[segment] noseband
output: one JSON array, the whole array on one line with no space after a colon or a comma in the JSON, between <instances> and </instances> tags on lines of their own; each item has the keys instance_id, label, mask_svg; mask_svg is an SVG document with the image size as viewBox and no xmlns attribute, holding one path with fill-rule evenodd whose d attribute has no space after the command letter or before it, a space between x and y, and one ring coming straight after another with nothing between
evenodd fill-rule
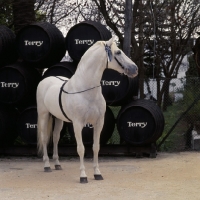
<instances>
[{"instance_id":1,"label":"noseband","mask_svg":"<svg viewBox=\"0 0 200 200\"><path fill-rule=\"evenodd\" d=\"M122 68L123 70L124 68L117 58L115 57L114 57L116 61Z\"/></svg>"}]
</instances>

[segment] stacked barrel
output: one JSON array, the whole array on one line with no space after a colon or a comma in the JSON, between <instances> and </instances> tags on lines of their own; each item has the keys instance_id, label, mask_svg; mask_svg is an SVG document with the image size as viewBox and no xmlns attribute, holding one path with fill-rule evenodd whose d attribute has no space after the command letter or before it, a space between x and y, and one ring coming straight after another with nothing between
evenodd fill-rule
<instances>
[{"instance_id":1,"label":"stacked barrel","mask_svg":"<svg viewBox=\"0 0 200 200\"><path fill-rule=\"evenodd\" d=\"M72 27L68 32L65 38L59 30L53 25L46 22L32 24L27 26L20 30L16 37L12 31L6 27L0 26L0 63L0 102L2 106L0 106L0 134L3 133L0 137L1 141L7 141L12 139L12 143L16 137L16 131L11 128L17 127L18 133L22 139L26 144L36 144L37 138L37 120L36 89L39 81L49 76L63 76L68 78L72 77L76 70L78 63L83 55L91 45L100 40L110 40L111 34L105 26L97 22L91 21L84 21ZM109 141L116 125L120 136L125 142L134 145L142 145L155 142L159 138L162 133L164 125L164 119L162 113L155 103L145 100L134 100L138 95L138 76L132 79L111 69L106 69L103 74L101 82L103 95L106 101L107 106L104 124L100 140L101 144L105 144ZM82 132L83 140L84 144L89 145L93 144L93 128L91 124L86 124ZM73 124L65 124L71 138L74 138ZM67 51L73 62L63 62L61 61ZM116 106L121 107L116 120L113 112ZM9 112L5 113L5 108L9 106ZM14 110L11 118L11 107ZM47 70L41 75L43 68ZM13 137L5 137L5 135L13 135ZM3 125L10 128L4 128ZM9 123L9 115L11 119Z\"/></svg>"},{"instance_id":2,"label":"stacked barrel","mask_svg":"<svg viewBox=\"0 0 200 200\"><path fill-rule=\"evenodd\" d=\"M8 28L4 26L0 26L0 75L3 78L0 78L0 88L2 92L0 95L1 101L5 101L5 104L0 103L0 146L2 146L5 144L10 144L16 139L17 135L16 128L17 124L16 122L18 117L18 113L15 107L7 105L7 102L9 98L8 94L9 95L13 95L6 92L11 88L17 88L19 84L13 81L11 82L7 82L8 74L9 72L4 71L4 66L12 63L16 61L17 59L17 53L15 43L15 34ZM4 74L5 75L1 75L1 74L2 69ZM5 94L7 93L8 95Z\"/></svg>"},{"instance_id":3,"label":"stacked barrel","mask_svg":"<svg viewBox=\"0 0 200 200\"><path fill-rule=\"evenodd\" d=\"M4 125L0 126L1 142L3 144L12 144L18 135L20 135L22 140L27 144L36 144L37 138L37 117L36 94L37 87L42 78L42 71L44 68L48 68L60 62L66 51L64 38L61 32L53 25L46 22L41 23L36 23L26 26L18 32L17 37L11 30L4 26L0 26L0 51L0 105L1 103L0 112L2 113L0 122ZM9 106L9 111L5 116L5 108ZM14 115L11 112L11 107L13 110Z\"/></svg>"}]
</instances>

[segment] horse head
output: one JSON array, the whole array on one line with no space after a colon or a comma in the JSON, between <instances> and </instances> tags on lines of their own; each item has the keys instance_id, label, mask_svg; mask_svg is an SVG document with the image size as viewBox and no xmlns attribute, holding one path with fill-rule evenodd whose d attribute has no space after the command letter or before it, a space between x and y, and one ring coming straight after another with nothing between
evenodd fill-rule
<instances>
[{"instance_id":1,"label":"horse head","mask_svg":"<svg viewBox=\"0 0 200 200\"><path fill-rule=\"evenodd\" d=\"M129 77L133 78L138 75L138 68L136 64L129 58L125 55L123 51L119 49L114 41L114 37L111 38L111 39L105 42L105 52L106 50L108 60L107 67L108 68L118 71L119 73L123 73Z\"/></svg>"}]
</instances>

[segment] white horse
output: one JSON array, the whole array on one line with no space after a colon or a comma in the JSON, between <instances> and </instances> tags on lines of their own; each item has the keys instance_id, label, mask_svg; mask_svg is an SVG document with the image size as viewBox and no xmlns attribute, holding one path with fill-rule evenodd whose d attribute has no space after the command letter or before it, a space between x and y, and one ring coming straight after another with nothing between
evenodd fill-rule
<instances>
[{"instance_id":1,"label":"white horse","mask_svg":"<svg viewBox=\"0 0 200 200\"><path fill-rule=\"evenodd\" d=\"M106 68L111 68L132 78L136 76L138 72L136 64L127 57L116 45L112 38L108 41L99 41L89 48L82 57L80 62L74 75L67 82L65 77L47 77L40 82L37 89L37 100L38 122L38 152L43 153L44 167L44 172L50 172L51 170L47 151L47 145L52 134L54 147L53 152L53 158L55 161L55 169L58 170L62 169L59 161L58 152L58 143L60 136L60 132L63 125L63 121L69 122L73 122L74 129L77 145L77 149L80 159L80 183L87 183L87 178L84 165L84 146L82 140L82 129L86 123L93 124L94 129L93 158L94 176L96 180L102 180L103 178L100 172L98 162L98 154L100 147L99 143L100 135L103 126L106 107L106 103L101 90L100 83L103 73ZM55 124L53 133L50 131L52 126L52 116L55 116Z\"/></svg>"}]
</instances>

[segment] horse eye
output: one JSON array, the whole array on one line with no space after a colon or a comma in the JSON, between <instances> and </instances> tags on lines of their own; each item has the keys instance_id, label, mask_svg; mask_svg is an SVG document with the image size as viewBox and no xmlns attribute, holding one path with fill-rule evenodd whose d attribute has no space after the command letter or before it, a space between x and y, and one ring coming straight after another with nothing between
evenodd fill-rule
<instances>
[{"instance_id":1,"label":"horse eye","mask_svg":"<svg viewBox=\"0 0 200 200\"><path fill-rule=\"evenodd\" d=\"M121 53L121 51L119 49L117 52L116 50L116 55L120 55Z\"/></svg>"}]
</instances>

